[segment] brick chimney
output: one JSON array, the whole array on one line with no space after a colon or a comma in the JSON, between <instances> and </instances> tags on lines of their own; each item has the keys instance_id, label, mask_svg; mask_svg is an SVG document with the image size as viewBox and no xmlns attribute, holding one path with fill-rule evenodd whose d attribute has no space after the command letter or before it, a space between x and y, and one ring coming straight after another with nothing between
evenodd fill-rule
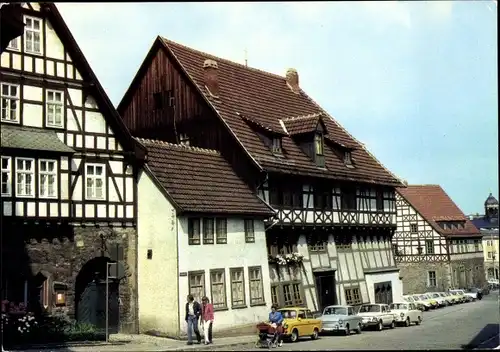
<instances>
[{"instance_id":1,"label":"brick chimney","mask_svg":"<svg viewBox=\"0 0 500 352\"><path fill-rule=\"evenodd\" d=\"M204 82L206 87L212 96L218 97L219 92L219 87L218 74L217 69L218 71L218 66L216 61L210 59L206 59L203 64L204 72Z\"/></svg>"},{"instance_id":2,"label":"brick chimney","mask_svg":"<svg viewBox=\"0 0 500 352\"><path fill-rule=\"evenodd\" d=\"M299 85L299 78L297 70L293 68L289 68L286 72L286 79L287 83L293 92L297 94L300 92Z\"/></svg>"}]
</instances>

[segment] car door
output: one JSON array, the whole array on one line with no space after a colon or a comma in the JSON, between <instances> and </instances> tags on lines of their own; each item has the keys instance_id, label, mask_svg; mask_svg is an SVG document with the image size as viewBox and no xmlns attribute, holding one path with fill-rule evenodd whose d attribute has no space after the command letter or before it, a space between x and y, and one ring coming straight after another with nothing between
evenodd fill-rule
<instances>
[{"instance_id":1,"label":"car door","mask_svg":"<svg viewBox=\"0 0 500 352\"><path fill-rule=\"evenodd\" d=\"M307 323L306 314L304 309L300 309L297 313L298 313L297 320L297 328L299 332L299 336L302 336L309 335L307 326L308 324ZM309 333L312 334L312 333L313 332Z\"/></svg>"},{"instance_id":2,"label":"car door","mask_svg":"<svg viewBox=\"0 0 500 352\"><path fill-rule=\"evenodd\" d=\"M382 315L383 324L388 326L393 319L393 316L391 312L390 311L390 307L386 305L382 305L381 309Z\"/></svg>"},{"instance_id":3,"label":"car door","mask_svg":"<svg viewBox=\"0 0 500 352\"><path fill-rule=\"evenodd\" d=\"M351 328L353 329L357 328L357 327L361 320L361 318L358 319L357 315L356 315L353 307L348 307L348 315L347 319Z\"/></svg>"},{"instance_id":4,"label":"car door","mask_svg":"<svg viewBox=\"0 0 500 352\"><path fill-rule=\"evenodd\" d=\"M305 310L306 320L306 326L308 334L312 335L314 331L315 325L316 327L315 321L316 321L313 316L312 312L308 309ZM318 325L318 329L320 328Z\"/></svg>"}]
</instances>

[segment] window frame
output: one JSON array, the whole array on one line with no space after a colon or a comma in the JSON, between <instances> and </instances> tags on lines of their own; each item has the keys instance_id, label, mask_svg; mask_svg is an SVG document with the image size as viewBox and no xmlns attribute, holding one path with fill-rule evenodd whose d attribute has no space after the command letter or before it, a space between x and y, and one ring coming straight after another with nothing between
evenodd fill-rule
<instances>
[{"instance_id":1,"label":"window frame","mask_svg":"<svg viewBox=\"0 0 500 352\"><path fill-rule=\"evenodd\" d=\"M85 197L86 200L98 201L102 201L106 200L106 164L102 163L85 163L84 167L85 167ZM88 185L88 181L89 177L95 181L101 179L102 183L101 192L101 198L95 196L89 197L88 190L89 189ZM98 176L95 174L97 166L102 168L102 174ZM88 169L89 166L94 169L94 174L90 175L89 176ZM94 193L97 188L97 186L94 186ZM94 185L97 183L94 181Z\"/></svg>"},{"instance_id":2,"label":"window frame","mask_svg":"<svg viewBox=\"0 0 500 352\"><path fill-rule=\"evenodd\" d=\"M434 241L433 239L427 239L426 238L425 243L426 254L435 254Z\"/></svg>"},{"instance_id":3,"label":"window frame","mask_svg":"<svg viewBox=\"0 0 500 352\"><path fill-rule=\"evenodd\" d=\"M437 280L436 271L428 271L427 274L427 282L429 287L437 287ZM434 284L432 284L433 282L431 281L434 281ZM432 276L431 274L432 272Z\"/></svg>"},{"instance_id":4,"label":"window frame","mask_svg":"<svg viewBox=\"0 0 500 352\"><path fill-rule=\"evenodd\" d=\"M7 49L16 51L20 51L20 48L19 37L15 37L17 38L12 39L9 43L7 47ZM15 43L15 46L13 46L13 43Z\"/></svg>"},{"instance_id":5,"label":"window frame","mask_svg":"<svg viewBox=\"0 0 500 352\"><path fill-rule=\"evenodd\" d=\"M265 300L264 289L263 277L262 266L252 266L248 267L248 272L249 290L250 306L257 306L264 305L266 304ZM252 282L258 282L256 281L260 282L259 293L260 297L256 297L258 298L252 296ZM253 270L258 270L259 275L259 279L252 278L252 271L255 271Z\"/></svg>"},{"instance_id":6,"label":"window frame","mask_svg":"<svg viewBox=\"0 0 500 352\"><path fill-rule=\"evenodd\" d=\"M244 227L245 243L255 243L255 234L254 219L244 219ZM251 224L251 232L250 229L249 224Z\"/></svg>"},{"instance_id":7,"label":"window frame","mask_svg":"<svg viewBox=\"0 0 500 352\"><path fill-rule=\"evenodd\" d=\"M215 242L214 223L214 219L212 218L203 218L203 230L202 228L203 237L202 235L203 241L203 245L213 245Z\"/></svg>"},{"instance_id":8,"label":"window frame","mask_svg":"<svg viewBox=\"0 0 500 352\"><path fill-rule=\"evenodd\" d=\"M191 285L191 279L192 277L197 275L201 275L201 282L202 292L199 298L193 295L196 301L201 302L201 298L206 295L206 282L205 271L203 270L198 270L196 271L189 271L188 274L188 294L193 294L192 289L194 286Z\"/></svg>"},{"instance_id":9,"label":"window frame","mask_svg":"<svg viewBox=\"0 0 500 352\"><path fill-rule=\"evenodd\" d=\"M44 23L43 19L31 16L26 16L25 14L24 19L25 26L24 29L24 51L30 54L41 55L43 54L43 50L42 46L43 42L43 32L42 30ZM28 49L28 37L27 35L28 31L32 32L33 37L32 40L32 50ZM35 21L39 22L39 29L35 29L33 24L33 28L29 28L27 22L29 18L34 24ZM38 42L39 40L39 51L35 51L35 33L39 34Z\"/></svg>"},{"instance_id":10,"label":"window frame","mask_svg":"<svg viewBox=\"0 0 500 352\"><path fill-rule=\"evenodd\" d=\"M20 157L16 157L15 160L15 178L16 176L15 184L16 188L15 193L16 197L21 198L34 198L35 196L35 178L36 174L35 172L36 164L36 160L33 158ZM30 174L31 176L31 194L19 194L18 189L18 175L20 172L24 174ZM24 161L30 161L32 164L32 168L31 172L26 172L25 170L21 171L18 170L18 162L19 160Z\"/></svg>"},{"instance_id":11,"label":"window frame","mask_svg":"<svg viewBox=\"0 0 500 352\"><path fill-rule=\"evenodd\" d=\"M216 244L227 244L227 218L216 218L215 221L215 232ZM224 224L223 228L223 232L220 232L221 228L220 224Z\"/></svg>"},{"instance_id":12,"label":"window frame","mask_svg":"<svg viewBox=\"0 0 500 352\"><path fill-rule=\"evenodd\" d=\"M316 156L324 156L324 137L322 132L316 131L314 137L314 152Z\"/></svg>"},{"instance_id":13,"label":"window frame","mask_svg":"<svg viewBox=\"0 0 500 352\"><path fill-rule=\"evenodd\" d=\"M20 124L20 103L21 105L20 96L20 91L21 87L19 84L15 84L7 82L0 82L0 120L5 123ZM8 101L9 119L4 119L3 117L4 103L4 99ZM12 110L11 105L12 107L12 101L16 101L16 107L14 111L15 117L16 118L12 119L10 114ZM4 96L3 90L4 86L8 86L8 94ZM11 92L12 87L15 87L16 91L16 95L12 95Z\"/></svg>"},{"instance_id":14,"label":"window frame","mask_svg":"<svg viewBox=\"0 0 500 352\"><path fill-rule=\"evenodd\" d=\"M63 91L55 90L51 89L47 89L45 95L46 93L45 108L45 126L49 128L64 128L64 104L65 96ZM61 108L60 124L56 124L56 106ZM49 106L53 106L54 111L53 119L54 121L50 124L49 117ZM60 102L56 101L55 98L60 93L61 100ZM49 98L49 94L53 94L54 100L50 101Z\"/></svg>"},{"instance_id":15,"label":"window frame","mask_svg":"<svg viewBox=\"0 0 500 352\"><path fill-rule=\"evenodd\" d=\"M211 269L210 272L210 283L211 301L215 311L228 310L227 301L226 279L226 273L224 268L218 268L216 269ZM214 300L214 288L213 290L214 285L222 285L223 297L224 301L222 305L220 306L216 306L216 304ZM211 275L215 274L219 274L222 273L222 284L220 283L214 283L213 276Z\"/></svg>"},{"instance_id":16,"label":"window frame","mask_svg":"<svg viewBox=\"0 0 500 352\"><path fill-rule=\"evenodd\" d=\"M233 309L242 308L246 308L247 306L246 302L245 281L245 271L243 267L236 267L234 268L230 268L230 278L231 300L231 308ZM235 273L236 272L241 272L241 280L243 296L242 300L244 302L240 304L235 304L235 297L233 288L233 284L239 282L233 280L233 273Z\"/></svg>"},{"instance_id":17,"label":"window frame","mask_svg":"<svg viewBox=\"0 0 500 352\"><path fill-rule=\"evenodd\" d=\"M40 198L44 198L51 199L58 198L58 164L57 160L51 159L38 159L38 192ZM42 195L42 175L53 176L54 178L53 195ZM53 163L54 167L53 172L42 171L42 163ZM49 189L47 183L47 191Z\"/></svg>"},{"instance_id":18,"label":"window frame","mask_svg":"<svg viewBox=\"0 0 500 352\"><path fill-rule=\"evenodd\" d=\"M188 220L188 244L191 245L201 245L201 218L189 217ZM194 230L196 228L193 226L196 221L197 225L198 223L197 232L196 234Z\"/></svg>"},{"instance_id":19,"label":"window frame","mask_svg":"<svg viewBox=\"0 0 500 352\"><path fill-rule=\"evenodd\" d=\"M1 162L0 166L1 170L0 177L1 177L0 181L1 183L0 188L1 196L8 197L12 196L12 169L13 167L12 162L13 158L10 156L1 156ZM6 183L6 192L3 192L3 176L7 174ZM5 169L3 166L3 161L7 159L7 166Z\"/></svg>"},{"instance_id":20,"label":"window frame","mask_svg":"<svg viewBox=\"0 0 500 352\"><path fill-rule=\"evenodd\" d=\"M410 233L418 233L418 223L410 223Z\"/></svg>"},{"instance_id":21,"label":"window frame","mask_svg":"<svg viewBox=\"0 0 500 352\"><path fill-rule=\"evenodd\" d=\"M345 300L347 305L355 306L356 305L362 304L362 298L360 292L360 288L358 287L350 287L344 289Z\"/></svg>"}]
</instances>

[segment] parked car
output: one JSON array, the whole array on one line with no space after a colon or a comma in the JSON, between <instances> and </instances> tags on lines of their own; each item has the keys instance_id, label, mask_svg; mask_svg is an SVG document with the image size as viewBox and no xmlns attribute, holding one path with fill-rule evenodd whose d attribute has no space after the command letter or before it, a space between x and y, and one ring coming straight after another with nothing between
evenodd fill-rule
<instances>
[{"instance_id":1,"label":"parked car","mask_svg":"<svg viewBox=\"0 0 500 352\"><path fill-rule=\"evenodd\" d=\"M428 294L430 298L436 300L440 307L444 307L449 305L448 301L437 292L428 292L425 294Z\"/></svg>"},{"instance_id":2,"label":"parked car","mask_svg":"<svg viewBox=\"0 0 500 352\"><path fill-rule=\"evenodd\" d=\"M483 293L481 289L476 287L473 287L469 289L469 292L476 293L476 298L479 300L481 300L483 295Z\"/></svg>"},{"instance_id":3,"label":"parked car","mask_svg":"<svg viewBox=\"0 0 500 352\"><path fill-rule=\"evenodd\" d=\"M416 302L412 296L408 296L404 295L406 296L402 296L403 301L407 303L414 303L419 310L424 311L429 309L425 306L425 305L420 302Z\"/></svg>"},{"instance_id":4,"label":"parked car","mask_svg":"<svg viewBox=\"0 0 500 352\"><path fill-rule=\"evenodd\" d=\"M453 296L450 293L446 292L441 292L439 293L441 297L445 298L445 299L448 303L448 305L452 305L458 303L458 300Z\"/></svg>"},{"instance_id":5,"label":"parked car","mask_svg":"<svg viewBox=\"0 0 500 352\"><path fill-rule=\"evenodd\" d=\"M309 309L301 307L290 307L279 309L284 318L283 325L284 330L283 333L283 337L288 340L295 342L301 337L308 336L312 339L317 339L322 327L322 323L320 319L314 318L312 313Z\"/></svg>"},{"instance_id":6,"label":"parked car","mask_svg":"<svg viewBox=\"0 0 500 352\"><path fill-rule=\"evenodd\" d=\"M434 299L429 296L431 295L425 294L418 294L420 295L415 295L417 296L424 302L428 302L434 310L435 309L440 307L440 306L437 300ZM414 297L415 299L415 296Z\"/></svg>"},{"instance_id":7,"label":"parked car","mask_svg":"<svg viewBox=\"0 0 500 352\"><path fill-rule=\"evenodd\" d=\"M363 326L362 322L362 318L356 312L355 308L352 306L332 305L334 306L328 306L324 309L320 319L322 322L322 332L337 332L342 331L345 335L349 335L353 330L360 335Z\"/></svg>"},{"instance_id":8,"label":"parked car","mask_svg":"<svg viewBox=\"0 0 500 352\"><path fill-rule=\"evenodd\" d=\"M411 323L415 323L416 325L420 325L423 319L423 312L418 309L414 303L399 302L395 302L390 305L391 312L395 314L396 320L395 319L396 324L400 325L404 325L407 327L411 325Z\"/></svg>"},{"instance_id":9,"label":"parked car","mask_svg":"<svg viewBox=\"0 0 500 352\"><path fill-rule=\"evenodd\" d=\"M384 326L392 328L396 327L395 326L395 315L391 312L390 307L386 304L362 304L357 314L362 317L363 328L374 328L380 331L383 331Z\"/></svg>"},{"instance_id":10,"label":"parked car","mask_svg":"<svg viewBox=\"0 0 500 352\"><path fill-rule=\"evenodd\" d=\"M471 299L471 297L466 295L465 294L463 290L450 290L449 292L458 297L461 303L465 303L470 301Z\"/></svg>"},{"instance_id":11,"label":"parked car","mask_svg":"<svg viewBox=\"0 0 500 352\"><path fill-rule=\"evenodd\" d=\"M476 301L478 298L478 292L476 291L472 292L474 291L468 290L463 290L465 295L469 296L472 300L472 301Z\"/></svg>"}]
</instances>

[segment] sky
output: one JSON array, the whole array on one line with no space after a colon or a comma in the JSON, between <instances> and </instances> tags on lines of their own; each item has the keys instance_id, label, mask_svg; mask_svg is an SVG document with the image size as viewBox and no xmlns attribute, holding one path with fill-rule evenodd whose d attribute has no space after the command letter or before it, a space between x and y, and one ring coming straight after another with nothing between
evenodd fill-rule
<instances>
[{"instance_id":1,"label":"sky","mask_svg":"<svg viewBox=\"0 0 500 352\"><path fill-rule=\"evenodd\" d=\"M392 172L410 184L440 184L465 214L483 212L484 202L490 191L499 199L498 148L497 9L493 1L470 1L305 2L163 3L58 3L57 6L83 52L114 105L117 106L157 35L223 58L244 63L246 51L249 66L285 76L286 69L292 67L298 70L301 88L362 143Z\"/></svg>"}]
</instances>

